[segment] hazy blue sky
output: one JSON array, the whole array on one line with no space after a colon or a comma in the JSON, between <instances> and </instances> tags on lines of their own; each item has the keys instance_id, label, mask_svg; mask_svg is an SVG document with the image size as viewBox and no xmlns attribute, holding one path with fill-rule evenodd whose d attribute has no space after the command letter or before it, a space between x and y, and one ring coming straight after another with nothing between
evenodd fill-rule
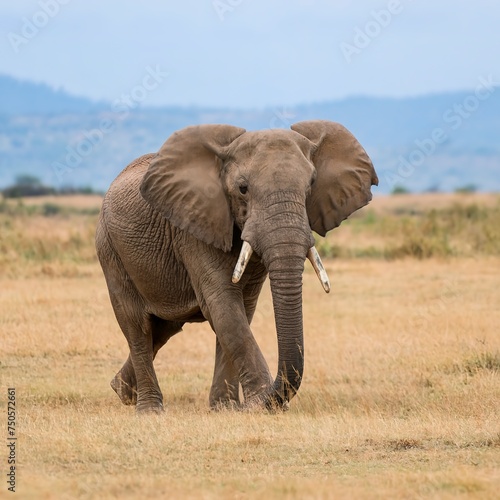
<instances>
[{"instance_id":1,"label":"hazy blue sky","mask_svg":"<svg viewBox=\"0 0 500 500\"><path fill-rule=\"evenodd\" d=\"M0 72L49 84L75 94L111 101L134 89L145 105L163 104L258 107L335 99L353 95L402 96L474 88L480 76L491 75L500 82L500 3L496 0L331 0L177 0L173 1L91 0L21 0L1 3L0 10Z\"/></svg>"}]
</instances>

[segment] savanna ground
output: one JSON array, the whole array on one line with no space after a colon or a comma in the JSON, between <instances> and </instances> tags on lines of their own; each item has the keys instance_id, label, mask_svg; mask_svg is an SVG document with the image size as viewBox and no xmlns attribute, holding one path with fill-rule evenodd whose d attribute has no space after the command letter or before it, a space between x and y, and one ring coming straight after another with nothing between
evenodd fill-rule
<instances>
[{"instance_id":1,"label":"savanna ground","mask_svg":"<svg viewBox=\"0 0 500 500\"><path fill-rule=\"evenodd\" d=\"M500 481L500 195L429 195L381 197L319 243L332 284L332 293L326 295L307 262L304 275L305 375L299 394L284 414L209 412L208 397L214 358L214 336L207 325L190 325L166 345L155 363L168 410L161 416L136 417L133 408L122 406L108 384L127 356L126 343L111 310L104 281L93 248L93 234L100 199L87 197L0 201L0 353L2 432L6 442L7 387L17 388L17 497L25 498L497 498ZM274 374L276 370L276 342L270 293L265 288L252 327ZM8 449L2 445L0 497L11 495L7 490L6 473Z\"/></svg>"}]
</instances>

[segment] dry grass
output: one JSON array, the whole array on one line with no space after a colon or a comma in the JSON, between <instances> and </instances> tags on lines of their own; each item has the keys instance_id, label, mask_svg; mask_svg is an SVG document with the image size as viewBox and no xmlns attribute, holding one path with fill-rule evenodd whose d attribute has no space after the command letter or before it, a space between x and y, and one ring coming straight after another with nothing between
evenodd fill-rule
<instances>
[{"instance_id":1,"label":"dry grass","mask_svg":"<svg viewBox=\"0 0 500 500\"><path fill-rule=\"evenodd\" d=\"M455 205L471 205L475 204L487 207L495 207L498 203L500 197L498 193L424 193L415 195L411 194L407 195L375 196L365 210L371 210L378 214L386 214L408 212L408 210L419 211L423 211L433 209L439 210L448 208Z\"/></svg>"},{"instance_id":2,"label":"dry grass","mask_svg":"<svg viewBox=\"0 0 500 500\"><path fill-rule=\"evenodd\" d=\"M497 498L500 482L500 307L500 257L384 260L328 260L332 292L326 296L308 264L304 277L304 313L306 348L305 379L288 413L274 415L208 411L208 397L214 358L214 338L207 325L189 325L160 352L155 364L168 409L164 415L137 418L132 408L123 406L107 384L126 358L126 343L114 319L98 264L86 255L72 259L8 260L1 271L0 366L3 413L7 386L16 386L18 401L18 496L27 498ZM252 327L273 372L276 368L276 344L270 295L266 287ZM78 219L59 217L42 230L48 240L63 241ZM4 483L0 496L8 496Z\"/></svg>"},{"instance_id":3,"label":"dry grass","mask_svg":"<svg viewBox=\"0 0 500 500\"><path fill-rule=\"evenodd\" d=\"M451 194L447 195L425 194L419 195L379 197L342 224L342 231L333 231L319 241L319 249L325 256L348 258L372 258L395 259L409 256L421 259L436 257L442 258L455 257L476 257L484 255L500 256L500 194Z\"/></svg>"},{"instance_id":4,"label":"dry grass","mask_svg":"<svg viewBox=\"0 0 500 500\"><path fill-rule=\"evenodd\" d=\"M75 195L51 195L31 197L23 197L23 204L30 206L42 206L46 204L56 204L67 207L78 209L97 209L101 206L103 197L99 195L87 195L77 194Z\"/></svg>"}]
</instances>

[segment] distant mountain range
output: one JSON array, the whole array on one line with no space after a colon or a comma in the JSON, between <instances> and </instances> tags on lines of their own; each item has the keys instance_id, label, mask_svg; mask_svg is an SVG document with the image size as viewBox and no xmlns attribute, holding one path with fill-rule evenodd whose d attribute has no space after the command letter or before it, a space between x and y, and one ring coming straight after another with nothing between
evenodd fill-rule
<instances>
[{"instance_id":1,"label":"distant mountain range","mask_svg":"<svg viewBox=\"0 0 500 500\"><path fill-rule=\"evenodd\" d=\"M0 188L12 183L18 174L36 175L45 183L57 186L91 186L104 191L120 170L136 157L147 152L155 152L172 132L187 125L206 123L228 123L252 130L266 128L287 128L295 122L307 119L327 119L340 122L353 132L371 156L380 178L380 185L375 192L386 193L398 185L413 191L437 190L450 191L468 185L484 191L500 191L500 89L486 79L479 79L476 88L469 91L429 95L405 99L354 97L342 100L254 110L193 107L178 107L148 108L132 100L109 103L91 101L42 84L22 81L0 74Z\"/></svg>"}]
</instances>

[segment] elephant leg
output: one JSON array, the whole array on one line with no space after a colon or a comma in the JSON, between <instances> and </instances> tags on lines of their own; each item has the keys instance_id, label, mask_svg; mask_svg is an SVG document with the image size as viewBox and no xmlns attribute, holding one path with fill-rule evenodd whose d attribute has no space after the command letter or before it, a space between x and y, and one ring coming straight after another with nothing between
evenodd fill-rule
<instances>
[{"instance_id":1,"label":"elephant leg","mask_svg":"<svg viewBox=\"0 0 500 500\"><path fill-rule=\"evenodd\" d=\"M209 399L211 408L216 409L224 407L234 408L240 406L239 389L239 381L238 372L224 351L218 339L216 337L216 356L213 380ZM265 280L266 273L265 269L262 265L257 271L255 277L250 279L245 288L243 296L244 300L244 306L248 323L251 323L256 308L257 300Z\"/></svg>"},{"instance_id":2,"label":"elephant leg","mask_svg":"<svg viewBox=\"0 0 500 500\"><path fill-rule=\"evenodd\" d=\"M207 319L216 335L219 352L215 369L210 401L214 402L218 399L228 400L228 390L225 381L235 388L230 391L231 398L236 399L236 372L242 388L245 405L260 405L272 390L274 382L265 359L251 331L247 314L244 295L240 285L233 284L231 278L234 267L234 256L216 251L192 238L192 251L183 253L182 258L203 316Z\"/></svg>"},{"instance_id":3,"label":"elephant leg","mask_svg":"<svg viewBox=\"0 0 500 500\"><path fill-rule=\"evenodd\" d=\"M230 359L226 356L218 339L216 337L216 350L214 374L209 399L210 407L215 410L223 408L234 408L238 407L240 403L239 398L239 380L238 373Z\"/></svg>"},{"instance_id":4,"label":"elephant leg","mask_svg":"<svg viewBox=\"0 0 500 500\"><path fill-rule=\"evenodd\" d=\"M110 384L125 404L136 404L137 412L158 411L163 410L163 397L160 390L153 364L153 340L151 327L147 318L140 321L125 318L121 315L117 315L117 319L128 342L130 350L129 358Z\"/></svg>"},{"instance_id":5,"label":"elephant leg","mask_svg":"<svg viewBox=\"0 0 500 500\"><path fill-rule=\"evenodd\" d=\"M146 412L151 411L158 412L163 410L163 398L156 375L153 364L154 353L153 348L153 337L151 325L149 318L144 318L141 322L128 322L123 327L130 349L130 357L135 373L137 384L137 399L136 406L137 412Z\"/></svg>"},{"instance_id":6,"label":"elephant leg","mask_svg":"<svg viewBox=\"0 0 500 500\"><path fill-rule=\"evenodd\" d=\"M110 385L120 398L123 404L128 405L135 405L137 402L137 381L130 354L125 363L112 380ZM166 321L156 317L152 317L153 358L155 358L160 348L174 335L182 330L183 323Z\"/></svg>"},{"instance_id":7,"label":"elephant leg","mask_svg":"<svg viewBox=\"0 0 500 500\"><path fill-rule=\"evenodd\" d=\"M136 412L157 411L163 410L163 397L160 390L153 364L154 354L154 317L146 312L143 300L136 290L132 282L120 263L115 260L113 266L108 265L105 275L115 316L128 343L130 351L129 357L123 367L110 384L124 403L136 403Z\"/></svg>"},{"instance_id":8,"label":"elephant leg","mask_svg":"<svg viewBox=\"0 0 500 500\"><path fill-rule=\"evenodd\" d=\"M241 384L246 405L251 406L255 403L260 404L263 396L270 392L273 382L268 366L256 341L250 329L246 313L240 296L234 296L232 291L228 291L227 294L220 293L214 301L209 300L207 313L212 327L217 336L218 342L227 361L220 368L225 371L230 363L238 374L238 378ZM217 387L221 386L221 378L215 376Z\"/></svg>"}]
</instances>

